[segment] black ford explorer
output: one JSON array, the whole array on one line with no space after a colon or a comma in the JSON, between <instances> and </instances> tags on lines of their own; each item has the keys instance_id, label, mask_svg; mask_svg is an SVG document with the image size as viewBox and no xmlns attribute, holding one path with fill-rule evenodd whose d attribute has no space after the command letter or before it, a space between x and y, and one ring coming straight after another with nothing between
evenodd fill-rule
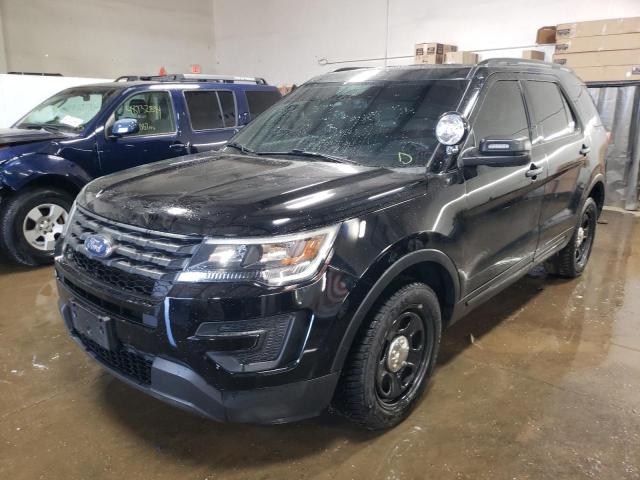
<instances>
[{"instance_id":1,"label":"black ford explorer","mask_svg":"<svg viewBox=\"0 0 640 480\"><path fill-rule=\"evenodd\" d=\"M240 132L222 152L191 155L125 171L93 181L79 195L56 259L61 311L71 335L94 358L120 379L158 398L216 420L267 423L287 422L317 415L329 406L371 430L393 426L409 415L433 370L443 329L542 262L555 274L576 278L584 270L592 248L597 218L604 202L603 157L608 138L584 85L567 69L538 62L503 59L474 65L356 69L334 72L312 80L276 104Z\"/></svg>"}]
</instances>

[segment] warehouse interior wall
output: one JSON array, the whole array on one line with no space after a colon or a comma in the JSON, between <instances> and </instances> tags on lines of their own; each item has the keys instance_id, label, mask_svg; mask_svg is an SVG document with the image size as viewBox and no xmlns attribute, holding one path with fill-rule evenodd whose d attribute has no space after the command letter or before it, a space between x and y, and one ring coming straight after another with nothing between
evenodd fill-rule
<instances>
[{"instance_id":1,"label":"warehouse interior wall","mask_svg":"<svg viewBox=\"0 0 640 480\"><path fill-rule=\"evenodd\" d=\"M433 0L239 0L118 0L0 0L0 72L13 71L57 73L72 76L112 78L123 74L157 74L162 66L170 73L189 71L191 65L198 64L207 73L260 76L275 84L299 84L314 76L340 67L357 65L372 66L385 64L385 60L367 60L389 57L388 64L412 63L413 45L417 42L437 41L457 44L462 50L483 50L481 57L520 56L521 48L495 50L500 48L532 46L538 27L565 22L640 15L640 0L458 0L448 4ZM552 47L546 47L547 59L551 57Z\"/></svg>"},{"instance_id":2,"label":"warehouse interior wall","mask_svg":"<svg viewBox=\"0 0 640 480\"><path fill-rule=\"evenodd\" d=\"M111 78L126 74L157 74L163 65L168 72L187 72L192 64L200 64L203 71L214 71L213 0L94 0L0 0L0 72L9 71L60 73L66 76L101 77Z\"/></svg>"},{"instance_id":3,"label":"warehouse interior wall","mask_svg":"<svg viewBox=\"0 0 640 480\"><path fill-rule=\"evenodd\" d=\"M269 0L259 1L259 12L255 0L212 0L214 4L215 40L218 72L262 76L274 84L299 84L316 75L344 66L365 65L383 65L383 60L323 65L318 63L324 59L330 62L386 57L406 56L411 58L391 59L388 64L412 64L414 43L434 41L457 44L461 50L495 49L506 47L530 46L534 44L537 29L542 26L574 21L631 16L640 16L640 0L458 0L454 2L427 0ZM480 52L483 58L520 55L521 49ZM548 60L552 49L547 48Z\"/></svg>"}]
</instances>

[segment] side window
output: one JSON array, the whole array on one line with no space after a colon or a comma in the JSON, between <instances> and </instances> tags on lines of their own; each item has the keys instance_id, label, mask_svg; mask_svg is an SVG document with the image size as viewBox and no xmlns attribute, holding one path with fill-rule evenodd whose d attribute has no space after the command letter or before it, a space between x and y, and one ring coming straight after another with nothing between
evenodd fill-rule
<instances>
[{"instance_id":1,"label":"side window","mask_svg":"<svg viewBox=\"0 0 640 480\"><path fill-rule=\"evenodd\" d=\"M114 119L117 120L124 118L132 118L138 120L140 131L135 135L151 135L175 132L174 114L170 94L167 92L156 91L158 92L145 92L133 95L123 102L114 112Z\"/></svg>"},{"instance_id":2,"label":"side window","mask_svg":"<svg viewBox=\"0 0 640 480\"><path fill-rule=\"evenodd\" d=\"M576 122L572 112L567 102L557 84L550 82L529 80L526 83L532 110L534 115L535 123L538 127L538 133L547 141L555 139L572 133L576 128Z\"/></svg>"},{"instance_id":3,"label":"side window","mask_svg":"<svg viewBox=\"0 0 640 480\"><path fill-rule=\"evenodd\" d=\"M233 127L237 125L237 119L236 110L233 92L227 91L219 91L218 94L220 100L220 104L222 109L224 121L226 127Z\"/></svg>"},{"instance_id":4,"label":"side window","mask_svg":"<svg viewBox=\"0 0 640 480\"><path fill-rule=\"evenodd\" d=\"M280 93L276 91L245 91L252 120L279 100L281 97Z\"/></svg>"},{"instance_id":5,"label":"side window","mask_svg":"<svg viewBox=\"0 0 640 480\"><path fill-rule=\"evenodd\" d=\"M224 122L219 103L216 91L192 91L188 90L184 92L191 124L194 130L204 130L220 128L224 128Z\"/></svg>"},{"instance_id":6,"label":"side window","mask_svg":"<svg viewBox=\"0 0 640 480\"><path fill-rule=\"evenodd\" d=\"M517 81L497 81L490 89L481 107L474 124L474 132L477 144L482 139L490 136L529 137L528 123L520 88Z\"/></svg>"}]
</instances>

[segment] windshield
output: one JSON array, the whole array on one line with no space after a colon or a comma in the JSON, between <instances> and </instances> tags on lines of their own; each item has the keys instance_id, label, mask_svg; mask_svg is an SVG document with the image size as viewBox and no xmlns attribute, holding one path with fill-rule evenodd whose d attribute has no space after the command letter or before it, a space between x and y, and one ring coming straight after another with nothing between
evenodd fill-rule
<instances>
[{"instance_id":1,"label":"windshield","mask_svg":"<svg viewBox=\"0 0 640 480\"><path fill-rule=\"evenodd\" d=\"M15 127L21 128L39 128L74 132L81 131L88 122L95 117L116 89L105 87L96 87L94 88L74 88L65 90L53 96L36 107L23 118Z\"/></svg>"},{"instance_id":2,"label":"windshield","mask_svg":"<svg viewBox=\"0 0 640 480\"><path fill-rule=\"evenodd\" d=\"M252 153L285 153L293 155L305 152L337 159L341 158L367 166L400 167L413 167L426 165L438 144L434 130L439 117L444 112L456 109L467 84L466 80L427 80L416 82L317 83L304 85L284 98L262 114L234 138L231 145ZM309 155L299 155L308 160Z\"/></svg>"}]
</instances>

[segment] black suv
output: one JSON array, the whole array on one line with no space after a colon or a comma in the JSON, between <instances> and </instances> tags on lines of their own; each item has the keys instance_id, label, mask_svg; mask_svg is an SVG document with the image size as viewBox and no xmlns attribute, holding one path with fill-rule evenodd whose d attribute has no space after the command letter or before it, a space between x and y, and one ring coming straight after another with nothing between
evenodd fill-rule
<instances>
[{"instance_id":1,"label":"black suv","mask_svg":"<svg viewBox=\"0 0 640 480\"><path fill-rule=\"evenodd\" d=\"M442 329L544 261L556 274L574 278L583 272L593 245L596 222L604 200L604 153L608 137L584 85L566 68L542 63L504 59L487 61L476 66L419 66L343 70L314 78L268 110L235 137L222 152L197 154L136 168L92 181L79 195L56 260L61 312L69 331L88 353L120 379L162 400L217 420L268 423L287 422L317 415L329 406L371 430L393 426L406 417L420 395L435 365Z\"/></svg>"}]
</instances>

